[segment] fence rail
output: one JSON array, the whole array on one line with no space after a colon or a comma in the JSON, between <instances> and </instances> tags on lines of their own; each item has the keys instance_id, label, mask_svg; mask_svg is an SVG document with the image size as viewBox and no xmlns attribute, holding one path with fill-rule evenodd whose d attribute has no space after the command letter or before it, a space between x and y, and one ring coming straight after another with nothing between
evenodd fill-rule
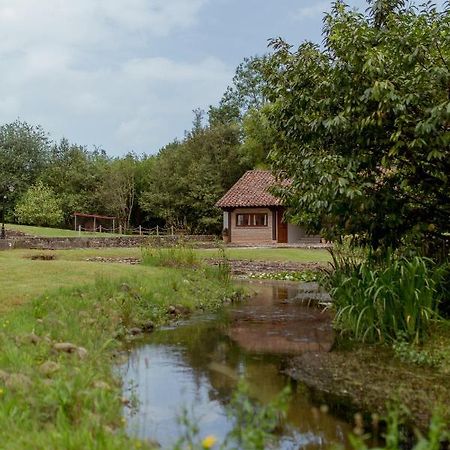
<instances>
[{"instance_id":1,"label":"fence rail","mask_svg":"<svg viewBox=\"0 0 450 450\"><path fill-rule=\"evenodd\" d=\"M102 224L94 228L85 228L78 224L77 230L81 236L82 232L99 233L103 233L123 235L160 236L172 236L186 234L185 230L180 230L176 229L172 226L167 228L157 226L152 228L147 228L140 226L133 228L125 228L120 225L118 227L112 228L103 227Z\"/></svg>"}]
</instances>

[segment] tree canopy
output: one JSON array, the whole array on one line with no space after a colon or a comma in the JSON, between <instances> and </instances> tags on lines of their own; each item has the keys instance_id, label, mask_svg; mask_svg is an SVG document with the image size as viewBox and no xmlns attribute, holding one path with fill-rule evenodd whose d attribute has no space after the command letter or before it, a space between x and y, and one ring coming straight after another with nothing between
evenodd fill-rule
<instances>
[{"instance_id":1,"label":"tree canopy","mask_svg":"<svg viewBox=\"0 0 450 450\"><path fill-rule=\"evenodd\" d=\"M294 49L282 40L272 40L274 55L266 74L269 84L266 95L273 104L268 117L278 136L278 143L271 155L274 168L293 181L291 185L283 194L297 222L307 225L310 231L319 232L333 238L345 234L353 234L375 246L398 246L407 236L429 234L442 235L450 230L450 146L450 11L439 12L431 5L420 11L391 1L391 8L375 3L367 15L353 11L338 1L324 20L324 48L307 42Z\"/></svg>"}]
</instances>

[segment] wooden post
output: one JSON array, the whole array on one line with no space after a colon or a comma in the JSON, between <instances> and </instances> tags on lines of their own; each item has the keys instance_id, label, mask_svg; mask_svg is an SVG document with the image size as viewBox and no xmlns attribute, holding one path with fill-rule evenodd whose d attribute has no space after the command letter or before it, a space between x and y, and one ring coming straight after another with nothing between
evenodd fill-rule
<instances>
[{"instance_id":1,"label":"wooden post","mask_svg":"<svg viewBox=\"0 0 450 450\"><path fill-rule=\"evenodd\" d=\"M96 217L94 217L94 232L98 231L97 230L96 223Z\"/></svg>"},{"instance_id":2,"label":"wooden post","mask_svg":"<svg viewBox=\"0 0 450 450\"><path fill-rule=\"evenodd\" d=\"M78 225L78 230L80 238L81 236L81 225Z\"/></svg>"},{"instance_id":3,"label":"wooden post","mask_svg":"<svg viewBox=\"0 0 450 450\"><path fill-rule=\"evenodd\" d=\"M77 230L77 216L75 213L74 218L74 228L76 232Z\"/></svg>"},{"instance_id":4,"label":"wooden post","mask_svg":"<svg viewBox=\"0 0 450 450\"><path fill-rule=\"evenodd\" d=\"M142 236L142 227L143 226L139 225L139 235Z\"/></svg>"},{"instance_id":5,"label":"wooden post","mask_svg":"<svg viewBox=\"0 0 450 450\"><path fill-rule=\"evenodd\" d=\"M115 233L115 219L113 219L112 223L113 221L113 233Z\"/></svg>"},{"instance_id":6,"label":"wooden post","mask_svg":"<svg viewBox=\"0 0 450 450\"><path fill-rule=\"evenodd\" d=\"M119 233L121 236L122 232L122 226L123 225L119 224Z\"/></svg>"},{"instance_id":7,"label":"wooden post","mask_svg":"<svg viewBox=\"0 0 450 450\"><path fill-rule=\"evenodd\" d=\"M157 224L156 229L156 236L159 237L159 227Z\"/></svg>"},{"instance_id":8,"label":"wooden post","mask_svg":"<svg viewBox=\"0 0 450 450\"><path fill-rule=\"evenodd\" d=\"M100 223L99 228L99 232L102 233L102 226Z\"/></svg>"},{"instance_id":9,"label":"wooden post","mask_svg":"<svg viewBox=\"0 0 450 450\"><path fill-rule=\"evenodd\" d=\"M174 236L174 228L172 224L171 229L171 235Z\"/></svg>"}]
</instances>

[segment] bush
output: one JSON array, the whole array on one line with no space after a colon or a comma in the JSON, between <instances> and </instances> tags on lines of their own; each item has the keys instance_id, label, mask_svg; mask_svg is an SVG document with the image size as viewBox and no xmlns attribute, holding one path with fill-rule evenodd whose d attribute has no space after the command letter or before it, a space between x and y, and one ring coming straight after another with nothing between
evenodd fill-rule
<instances>
[{"instance_id":1,"label":"bush","mask_svg":"<svg viewBox=\"0 0 450 450\"><path fill-rule=\"evenodd\" d=\"M61 224L64 219L63 211L61 209L59 200L52 190L41 182L39 182L27 191L15 208L15 215L19 223L40 226L55 226Z\"/></svg>"},{"instance_id":2,"label":"bush","mask_svg":"<svg viewBox=\"0 0 450 450\"><path fill-rule=\"evenodd\" d=\"M345 265L344 270L337 267L330 276L331 294L334 300L336 309L335 325L341 332L361 341L394 341L403 337L409 342L420 342L426 333L431 322L437 318L440 296L438 289L444 275L443 267L436 266L431 260L420 257L409 259L389 256L381 267L368 260L351 266Z\"/></svg>"}]
</instances>

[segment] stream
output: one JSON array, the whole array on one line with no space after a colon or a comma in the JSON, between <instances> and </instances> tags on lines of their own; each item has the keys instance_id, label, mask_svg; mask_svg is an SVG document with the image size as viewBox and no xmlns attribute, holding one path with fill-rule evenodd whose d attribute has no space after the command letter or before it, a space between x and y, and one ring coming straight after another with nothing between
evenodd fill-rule
<instances>
[{"instance_id":1,"label":"stream","mask_svg":"<svg viewBox=\"0 0 450 450\"><path fill-rule=\"evenodd\" d=\"M264 404L274 399L286 385L291 385L292 392L286 421L279 434L278 449L326 449L337 443L347 447L346 435L352 430L351 425L328 412L327 407L314 403L306 387L293 383L279 371L288 356L308 352L329 351L333 342L333 332L329 315L316 307L309 307L298 299L306 297L297 284L269 283L246 283L246 287L254 293L248 301L229 305L216 314L197 314L174 326L159 329L133 349L127 362L120 369L124 382L125 396L134 395L138 401L137 408L124 408L128 434L135 437L158 442L165 449L170 449L180 436L181 430L178 420L184 408L199 428L201 437L212 434L221 440L232 427L232 420L227 416L226 407L239 379L243 377L249 385L251 398Z\"/></svg>"}]
</instances>

